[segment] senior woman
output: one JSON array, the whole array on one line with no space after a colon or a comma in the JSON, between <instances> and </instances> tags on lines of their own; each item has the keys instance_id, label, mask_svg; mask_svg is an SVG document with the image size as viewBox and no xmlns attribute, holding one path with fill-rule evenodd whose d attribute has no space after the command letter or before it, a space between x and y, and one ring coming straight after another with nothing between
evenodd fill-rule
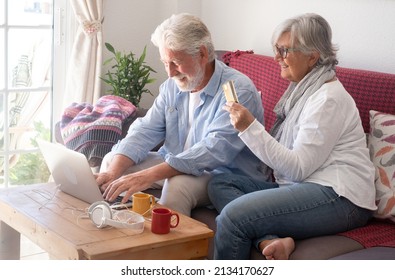
<instances>
[{"instance_id":1,"label":"senior woman","mask_svg":"<svg viewBox=\"0 0 395 280\"><path fill-rule=\"evenodd\" d=\"M273 171L275 182L257 181L245 176L231 175L218 175L212 178L208 187L210 199L220 214L217 218L217 231L215 237L215 249L214 258L219 259L249 259L251 246L255 245L267 259L288 259L295 248L295 240L346 231L366 224L375 209L374 168L371 163L359 114L354 101L336 77L335 66L337 64L336 49L331 41L332 31L326 20L317 14L306 14L287 20L278 26L273 35L272 42L276 60L281 68L281 77L290 81L290 85L274 108L277 118L275 124L269 134L263 125L257 121L247 109L238 103L228 102L224 108L229 112L232 125L240 132L239 136L255 155Z\"/></svg>"}]
</instances>

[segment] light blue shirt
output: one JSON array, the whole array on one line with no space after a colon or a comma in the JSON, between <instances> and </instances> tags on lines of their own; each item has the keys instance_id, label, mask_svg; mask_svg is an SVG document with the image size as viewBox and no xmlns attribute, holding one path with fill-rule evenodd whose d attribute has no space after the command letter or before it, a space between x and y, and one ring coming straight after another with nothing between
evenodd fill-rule
<instances>
[{"instance_id":1,"label":"light blue shirt","mask_svg":"<svg viewBox=\"0 0 395 280\"><path fill-rule=\"evenodd\" d=\"M189 93L180 91L173 79L167 79L160 87L160 92L153 105L148 111L145 117L137 119L131 126L126 137L113 148L116 154L122 154L130 158L137 164L145 159L149 151L164 140L164 145L157 151L170 166L183 173L199 176L205 171L216 173L224 172L248 175L256 179L266 179L263 172L261 161L249 150L238 136L238 132L230 123L229 113L222 108L226 101L222 88L222 84L229 80L233 80L239 101L255 116L258 121L263 122L263 109L260 95L251 80L246 76L216 59L214 73L209 82L200 94L200 102L194 112L194 120L190 129L191 137L191 145L189 149L183 150L188 135L189 99Z\"/></svg>"}]
</instances>

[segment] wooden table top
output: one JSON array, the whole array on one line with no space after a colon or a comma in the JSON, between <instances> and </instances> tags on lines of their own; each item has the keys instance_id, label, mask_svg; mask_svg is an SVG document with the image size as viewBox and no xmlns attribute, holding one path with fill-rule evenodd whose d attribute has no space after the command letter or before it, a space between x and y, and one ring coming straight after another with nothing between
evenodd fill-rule
<instances>
[{"instance_id":1,"label":"wooden table top","mask_svg":"<svg viewBox=\"0 0 395 280\"><path fill-rule=\"evenodd\" d=\"M215 234L206 225L187 216L180 214L180 222L178 227L171 229L170 234L160 235L151 233L150 221L146 220L143 233L135 235L132 229L111 228L97 229L88 217L86 210L90 205L82 201L62 192L52 183L24 186L5 189L0 191L0 219L14 229L27 237L55 258L62 259L180 259L201 258L207 255L208 241Z\"/></svg>"}]
</instances>

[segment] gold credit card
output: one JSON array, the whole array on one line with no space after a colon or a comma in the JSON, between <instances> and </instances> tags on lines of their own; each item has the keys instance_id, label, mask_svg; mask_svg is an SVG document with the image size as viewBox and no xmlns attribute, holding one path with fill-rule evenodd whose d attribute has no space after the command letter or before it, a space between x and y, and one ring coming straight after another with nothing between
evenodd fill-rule
<instances>
[{"instance_id":1,"label":"gold credit card","mask_svg":"<svg viewBox=\"0 0 395 280\"><path fill-rule=\"evenodd\" d=\"M238 99L234 85L233 81L227 81L227 82L222 85L222 86L227 102L234 102L238 103Z\"/></svg>"}]
</instances>

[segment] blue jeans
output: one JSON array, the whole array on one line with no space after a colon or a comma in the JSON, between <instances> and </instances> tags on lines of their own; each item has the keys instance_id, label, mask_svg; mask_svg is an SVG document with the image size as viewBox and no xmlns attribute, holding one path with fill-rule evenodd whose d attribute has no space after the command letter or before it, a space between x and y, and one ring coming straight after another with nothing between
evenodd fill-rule
<instances>
[{"instance_id":1,"label":"blue jeans","mask_svg":"<svg viewBox=\"0 0 395 280\"><path fill-rule=\"evenodd\" d=\"M208 190L211 201L220 214L217 218L217 229L214 241L215 245L214 259L249 259L251 246L258 247L261 241L282 237L291 237L296 240L317 236L334 234L365 225L372 215L372 211L356 206L347 199L336 194L331 187L324 186L312 183L301 183L279 187L277 183L254 181L248 177L230 174L221 174L213 177L209 183Z\"/></svg>"}]
</instances>

